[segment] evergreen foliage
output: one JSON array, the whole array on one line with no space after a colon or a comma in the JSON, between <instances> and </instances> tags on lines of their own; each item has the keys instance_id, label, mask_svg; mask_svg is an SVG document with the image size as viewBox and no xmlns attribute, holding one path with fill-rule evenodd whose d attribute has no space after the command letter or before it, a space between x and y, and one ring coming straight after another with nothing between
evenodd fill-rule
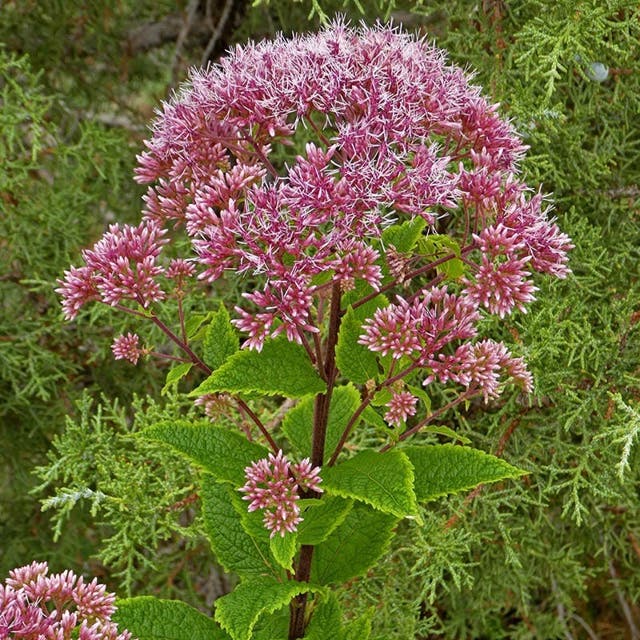
<instances>
[{"instance_id":1,"label":"evergreen foliage","mask_svg":"<svg viewBox=\"0 0 640 640\"><path fill-rule=\"evenodd\" d=\"M572 276L564 282L542 283L530 313L495 325L527 360L535 379L535 395L528 399L515 394L487 406L476 403L440 424L530 473L522 481L490 486L469 496L454 496L420 511L424 525L400 524L401 545L365 578L356 578L343 598L356 617L374 604L373 637L386 640L435 637L522 638L638 637L640 590L640 421L639 146L639 10L630 0L435 2L397 6L389 0L361 4L366 18L397 16L436 40L458 64L469 65L532 145L524 166L527 181L552 193L560 223L576 245L571 257ZM73 332L59 323L59 309L51 293L55 279L110 219L135 220L140 200L130 178L140 122L171 80L172 44L132 57L120 55L124 34L134 23L172 11L171 2L152 9L150 3L93 3L91 9L62 1L56 5L11 3L3 16L2 41L31 57L0 52L0 156L6 159L0 173L0 300L0 410L4 476L0 485L1 568L5 571L39 554L54 555L46 538L29 532L45 526L25 495L34 482L29 476L68 411L75 413L37 475L54 494L45 498L59 535L72 539L57 552L83 558L94 552L134 594L141 585L204 607L219 588L200 540L200 517L171 508L191 495L193 476L180 457L171 468L164 452L132 435L153 421L193 411L175 398L134 404L133 421L127 409L130 385L142 390L157 376L148 364L131 380L130 366L110 363L109 336L85 327ZM360 3L279 3L274 1L249 8L236 37L264 35L264 23L286 31L309 29L308 12L317 20L339 8L359 19ZM96 384L112 396L123 395L124 401L82 399L77 410L72 405L86 385L95 393ZM108 105L108 120L126 124L123 129L92 122L96 104ZM168 587L159 582L181 555L187 558ZM70 46L73 25L85 35ZM199 63L198 48L184 58ZM424 441L441 442L433 432ZM197 582L186 576L200 570Z\"/></svg>"}]
</instances>

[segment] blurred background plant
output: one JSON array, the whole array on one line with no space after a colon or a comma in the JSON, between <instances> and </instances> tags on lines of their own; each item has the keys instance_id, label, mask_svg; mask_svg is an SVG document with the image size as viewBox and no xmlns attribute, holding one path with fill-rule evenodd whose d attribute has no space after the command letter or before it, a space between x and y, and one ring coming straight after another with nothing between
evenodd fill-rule
<instances>
[{"instance_id":1,"label":"blurred background plant","mask_svg":"<svg viewBox=\"0 0 640 640\"><path fill-rule=\"evenodd\" d=\"M572 276L564 282L540 283L539 300L527 315L517 315L492 327L519 344L537 383L533 398L510 396L488 406L474 405L445 421L476 445L532 472L524 481L445 501L426 511L423 530L411 525L402 531L403 544L371 576L353 585L349 595L354 614L374 604L377 638L640 638L640 453L640 282L640 130L640 11L635 1L619 0L428 1L396 4L391 0L220 2L39 2L23 0L0 7L0 284L0 540L2 573L36 559L97 575L119 590L181 598L204 608L226 588L198 532L198 506L189 469L134 437L155 416L192 415L195 409L171 390L161 396L166 370L149 361L133 367L113 361L108 344L126 328L121 317L96 308L72 325L64 324L53 290L55 280L112 221L136 222L142 194L130 176L154 108L179 84L189 66L216 59L233 42L313 28L339 10L353 20L395 19L447 48L453 61L475 70L479 83L514 121L531 148L523 168L526 180L552 193L560 226L573 238ZM232 302L237 293L232 283L211 293ZM195 304L215 308L212 298Z\"/></svg>"}]
</instances>

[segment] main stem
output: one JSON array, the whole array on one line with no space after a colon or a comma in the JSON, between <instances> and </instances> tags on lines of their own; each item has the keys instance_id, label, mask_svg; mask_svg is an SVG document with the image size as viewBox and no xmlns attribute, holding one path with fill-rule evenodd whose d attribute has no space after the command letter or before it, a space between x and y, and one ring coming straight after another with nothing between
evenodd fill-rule
<instances>
[{"instance_id":1,"label":"main stem","mask_svg":"<svg viewBox=\"0 0 640 640\"><path fill-rule=\"evenodd\" d=\"M340 324L341 314L340 304L341 298L341 290L340 283L334 283L332 291L331 309L324 361L318 362L318 366L323 368L323 376L326 381L327 387L326 392L317 396L315 401L311 461L314 468L323 466L326 435L330 405L337 372L335 361L335 352ZM289 640L295 640L304 636L306 625L306 617L307 593L295 596L290 605L290 615ZM311 568L314 546L304 544L301 548L294 579L300 582L308 582L310 578ZM305 497L318 498L318 493L311 492Z\"/></svg>"}]
</instances>

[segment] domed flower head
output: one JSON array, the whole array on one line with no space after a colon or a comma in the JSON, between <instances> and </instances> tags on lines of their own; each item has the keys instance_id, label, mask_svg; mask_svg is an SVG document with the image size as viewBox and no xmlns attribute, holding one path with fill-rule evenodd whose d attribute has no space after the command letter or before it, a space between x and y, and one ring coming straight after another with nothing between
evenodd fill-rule
<instances>
[{"instance_id":1,"label":"domed flower head","mask_svg":"<svg viewBox=\"0 0 640 640\"><path fill-rule=\"evenodd\" d=\"M246 296L248 305L238 310L237 326L248 334L247 346L259 349L265 339L284 332L289 340L301 342L305 334L319 331L313 320L314 293L320 293L327 273L347 291L360 279L375 290L382 285L385 264L392 274L398 267L398 253L379 240L388 225L418 217L426 222L426 233L441 233L441 220L465 252L467 293L474 303L503 316L533 299L532 270L564 275L569 241L548 218L540 199L516 178L518 163L525 150L511 123L499 116L496 106L487 102L461 69L447 63L444 53L425 41L388 26L350 28L338 20L320 33L239 46L218 64L192 73L189 81L157 117L147 151L139 157L138 181L151 184L146 197L146 218L162 225L184 225L196 252L200 278L211 282L228 270L257 275L260 285ZM487 254L481 247L492 239L482 235L484 228L494 226L510 237ZM410 339L401 348L411 349Z\"/></svg>"}]
</instances>

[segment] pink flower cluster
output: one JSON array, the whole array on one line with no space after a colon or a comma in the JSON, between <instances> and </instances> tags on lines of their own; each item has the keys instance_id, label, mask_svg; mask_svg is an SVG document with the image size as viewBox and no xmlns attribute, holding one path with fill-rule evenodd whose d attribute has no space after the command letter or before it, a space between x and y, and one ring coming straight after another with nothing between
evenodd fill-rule
<instances>
[{"instance_id":1,"label":"pink flower cluster","mask_svg":"<svg viewBox=\"0 0 640 640\"><path fill-rule=\"evenodd\" d=\"M30 640L124 640L130 640L131 634L127 631L118 632L117 626L110 618L115 610L115 595L106 592L105 586L97 583L96 578L88 583L70 571L49 575L47 562L34 562L29 565L11 571L10 576L0 587L0 640L11 638Z\"/></svg>"},{"instance_id":2,"label":"pink flower cluster","mask_svg":"<svg viewBox=\"0 0 640 640\"><path fill-rule=\"evenodd\" d=\"M264 523L267 530L271 531L271 538L277 533L284 537L287 532L297 531L297 526L302 520L298 503L301 491L311 491L321 493L319 472L320 468L312 466L307 458L296 464L290 464L287 458L280 450L276 456L269 454L268 458L262 459L245 468L246 484L238 490L246 494L242 499L250 501L248 509L250 512L260 509L265 510Z\"/></svg>"},{"instance_id":3,"label":"pink flower cluster","mask_svg":"<svg viewBox=\"0 0 640 640\"><path fill-rule=\"evenodd\" d=\"M165 231L155 224L145 221L136 227L125 225L121 227L117 224L110 225L109 230L93 248L83 252L84 266L78 268L74 267L65 272L65 278L59 281L60 287L56 290L62 297L64 313L67 319L74 319L82 305L90 301L98 300L110 305L115 306L125 301L133 301L146 309L153 303L164 299L166 295L159 285L157 277L165 271L157 262L162 246L168 241L164 237Z\"/></svg>"},{"instance_id":4,"label":"pink flower cluster","mask_svg":"<svg viewBox=\"0 0 640 640\"><path fill-rule=\"evenodd\" d=\"M407 418L416 414L418 398L408 391L394 392L387 405L387 411L384 417L385 421L392 425L399 426L406 422Z\"/></svg>"},{"instance_id":5,"label":"pink flower cluster","mask_svg":"<svg viewBox=\"0 0 640 640\"><path fill-rule=\"evenodd\" d=\"M525 311L537 291L532 279L536 272L565 278L570 240L551 219L543 195L532 191L519 177L519 163L526 149L511 123L500 116L461 69L447 63L444 53L421 39L388 26L351 28L338 21L319 33L239 46L215 66L192 72L190 81L162 108L139 162L137 181L148 184L143 222L137 227L113 225L92 250L83 252L85 265L66 272L59 289L66 317L73 318L84 303L95 299L116 306L131 302L145 309L168 296L159 278L173 278L173 287L181 291L188 280L215 281L228 271L252 275L252 289L233 321L247 336L244 346L260 350L265 340L284 333L289 340L311 345L322 329L321 301L331 286L339 283L343 292L365 282L371 290L399 288L401 296L364 323L360 342L373 351L398 361L404 357L427 371L427 380L453 381L494 398L500 387L495 377L512 375L526 390L532 385L521 362L495 343L474 343L482 312L504 317L516 310ZM417 218L426 220L426 235L445 233L457 244L464 274L456 280L435 273L441 256L429 255L419 244L409 255L380 238L386 226ZM190 242L194 257L160 265L161 247L182 228ZM116 357L136 362L143 352L132 334L118 338L112 347Z\"/></svg>"},{"instance_id":6,"label":"pink flower cluster","mask_svg":"<svg viewBox=\"0 0 640 640\"><path fill-rule=\"evenodd\" d=\"M145 218L161 225L184 225L195 250L202 280L216 280L227 270L263 276L263 286L246 295L250 308L238 310L237 326L249 335L248 346L260 349L265 338L284 332L290 340L301 341L305 332L318 332L312 313L319 274L331 273L347 290L358 278L377 288L382 283L383 247L376 241L391 222L421 215L433 230L442 216L452 218L448 226L470 249L478 248L480 264L471 263L465 294L501 317L533 299L532 270L565 275L568 240L548 218L541 199L516 178L517 164L525 149L514 130L480 94L461 69L447 64L443 52L412 36L386 26L354 30L338 22L316 34L237 47L220 65L193 72L190 81L158 117L137 173L139 182L155 183L147 192ZM310 139L302 153L283 161L281 155L300 139Z\"/></svg>"}]
</instances>

